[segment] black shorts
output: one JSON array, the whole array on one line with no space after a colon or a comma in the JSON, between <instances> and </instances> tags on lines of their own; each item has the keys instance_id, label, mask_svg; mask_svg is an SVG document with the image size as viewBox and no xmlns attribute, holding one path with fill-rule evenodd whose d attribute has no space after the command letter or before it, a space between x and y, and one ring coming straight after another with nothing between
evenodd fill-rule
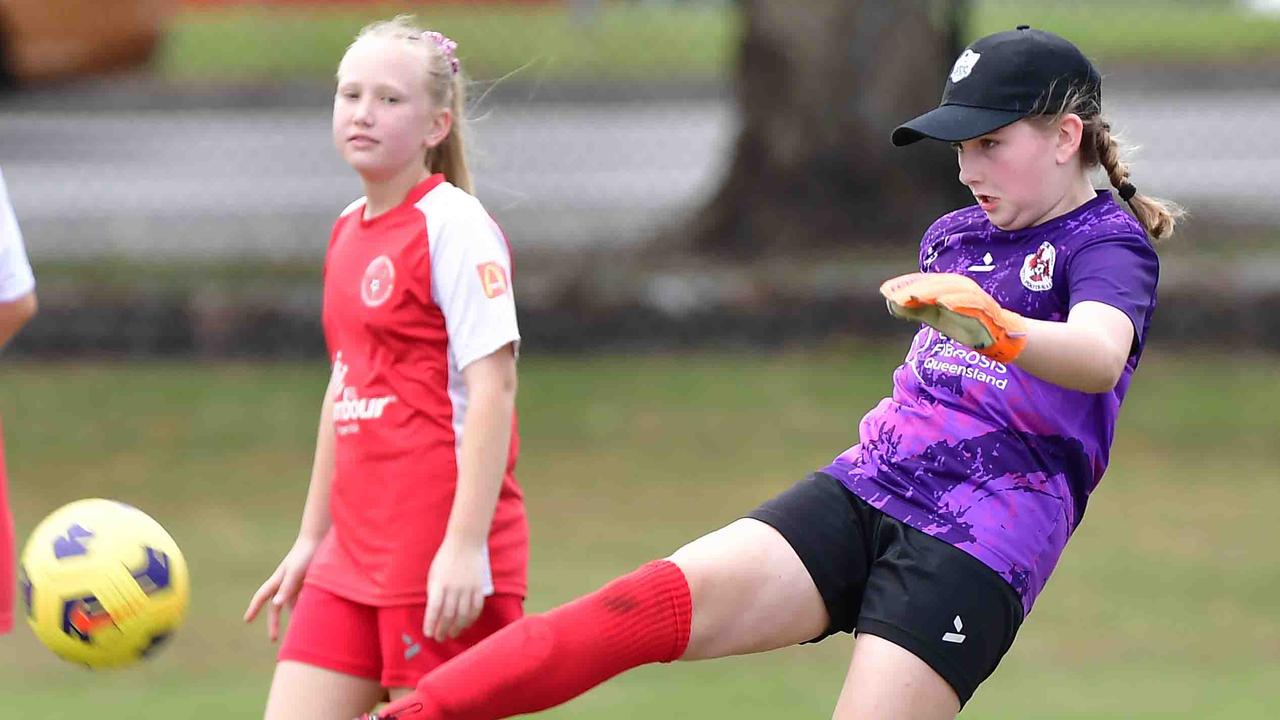
<instances>
[{"instance_id":1,"label":"black shorts","mask_svg":"<svg viewBox=\"0 0 1280 720\"><path fill-rule=\"evenodd\" d=\"M885 515L845 488L839 481L823 473L812 474L747 515L777 529L797 553L818 588L831 618L828 629L811 643L841 631L876 635L903 647L924 661L951 685L964 705L992 672L1012 643L1023 618L1021 599L997 573L969 554Z\"/></svg>"}]
</instances>

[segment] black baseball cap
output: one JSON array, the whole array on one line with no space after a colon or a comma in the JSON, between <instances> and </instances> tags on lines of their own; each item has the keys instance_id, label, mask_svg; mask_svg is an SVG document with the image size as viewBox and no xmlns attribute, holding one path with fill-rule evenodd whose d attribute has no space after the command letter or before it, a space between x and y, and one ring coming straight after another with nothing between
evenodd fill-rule
<instances>
[{"instance_id":1,"label":"black baseball cap","mask_svg":"<svg viewBox=\"0 0 1280 720\"><path fill-rule=\"evenodd\" d=\"M940 106L895 128L891 138L894 146L903 146L925 138L956 142L975 138L1010 124L1030 114L1040 102L1040 108L1058 108L1072 89L1091 94L1097 109L1101 108L1101 77L1089 60L1072 43L1053 33L1020 25L1016 29L988 35L972 43L955 62L943 91Z\"/></svg>"}]
</instances>

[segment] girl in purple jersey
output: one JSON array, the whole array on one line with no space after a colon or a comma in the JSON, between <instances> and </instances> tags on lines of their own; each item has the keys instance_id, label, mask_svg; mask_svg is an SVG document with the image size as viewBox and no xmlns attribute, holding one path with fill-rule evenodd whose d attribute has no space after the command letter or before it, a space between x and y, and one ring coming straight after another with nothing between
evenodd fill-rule
<instances>
[{"instance_id":1,"label":"girl in purple jersey","mask_svg":"<svg viewBox=\"0 0 1280 720\"><path fill-rule=\"evenodd\" d=\"M1096 70L1072 43L1049 33L1023 27L977 40L954 63L939 107L897 128L892 139L898 146L926 137L952 142L958 152L961 179L978 203L940 218L923 236L919 272L892 279L881 287L892 314L922 323L904 363L894 374L894 392L863 418L857 445L749 515L562 607L518 621L422 678L413 694L385 708L380 718L472 720L513 716L553 707L630 668L643 664L754 653L821 639L836 632L857 632L853 657L833 714L838 718L953 718L1003 656L1084 512L1085 502L1106 468L1116 414L1140 355L1154 304L1158 261L1148 238L1169 236L1179 212L1174 205L1137 194L1101 112L1101 80ZM1137 218L1125 213L1107 190L1094 191L1087 173L1099 165Z\"/></svg>"}]
</instances>

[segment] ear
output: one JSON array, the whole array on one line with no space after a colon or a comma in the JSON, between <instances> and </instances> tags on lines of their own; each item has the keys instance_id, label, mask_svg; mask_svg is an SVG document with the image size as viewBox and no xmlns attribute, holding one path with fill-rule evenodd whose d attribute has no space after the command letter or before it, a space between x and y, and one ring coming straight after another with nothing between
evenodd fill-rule
<instances>
[{"instance_id":1,"label":"ear","mask_svg":"<svg viewBox=\"0 0 1280 720\"><path fill-rule=\"evenodd\" d=\"M452 110L447 109L442 109L435 113L428 128L427 134L424 139L424 148L431 149L437 146L447 138L452 128Z\"/></svg>"},{"instance_id":2,"label":"ear","mask_svg":"<svg viewBox=\"0 0 1280 720\"><path fill-rule=\"evenodd\" d=\"M1055 159L1058 164L1065 164L1078 154L1083 133L1083 121L1076 113L1068 113L1060 121L1056 129L1055 145Z\"/></svg>"}]
</instances>

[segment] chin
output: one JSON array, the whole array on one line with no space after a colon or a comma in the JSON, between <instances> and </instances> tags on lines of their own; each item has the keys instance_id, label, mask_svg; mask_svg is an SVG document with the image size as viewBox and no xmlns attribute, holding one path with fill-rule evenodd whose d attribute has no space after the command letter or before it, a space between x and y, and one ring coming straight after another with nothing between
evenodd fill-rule
<instances>
[{"instance_id":1,"label":"chin","mask_svg":"<svg viewBox=\"0 0 1280 720\"><path fill-rule=\"evenodd\" d=\"M999 229L1003 231L1010 232L1020 230L1029 227L1030 223L1022 219L1002 217L1000 214L993 215L988 213L987 215L990 222Z\"/></svg>"},{"instance_id":2,"label":"chin","mask_svg":"<svg viewBox=\"0 0 1280 720\"><path fill-rule=\"evenodd\" d=\"M381 180L395 173L394 171L386 167L384 163L377 162L373 162L366 158L357 157L347 159L348 164L365 180Z\"/></svg>"}]
</instances>

